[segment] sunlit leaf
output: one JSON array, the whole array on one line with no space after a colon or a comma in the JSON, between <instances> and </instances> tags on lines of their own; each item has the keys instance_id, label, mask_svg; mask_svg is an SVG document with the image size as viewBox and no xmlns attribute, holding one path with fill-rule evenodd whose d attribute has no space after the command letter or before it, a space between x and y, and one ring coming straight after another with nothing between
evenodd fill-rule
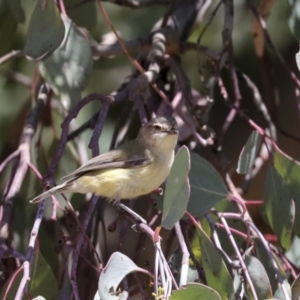
<instances>
[{"instance_id":1,"label":"sunlit leaf","mask_svg":"<svg viewBox=\"0 0 300 300\"><path fill-rule=\"evenodd\" d=\"M298 69L299 71L300 69L300 51L298 51L295 56L296 62Z\"/></svg>"},{"instance_id":2,"label":"sunlit leaf","mask_svg":"<svg viewBox=\"0 0 300 300\"><path fill-rule=\"evenodd\" d=\"M289 261L293 264L298 268L300 267L300 250L299 252L300 246L300 239L299 237L295 235L293 238L290 248L285 252L285 256L289 259Z\"/></svg>"},{"instance_id":3,"label":"sunlit leaf","mask_svg":"<svg viewBox=\"0 0 300 300\"><path fill-rule=\"evenodd\" d=\"M191 188L191 192L188 207L188 211L195 216L201 216L212 208L220 201L228 198L228 192L224 182L221 176L209 162L198 155L191 152L191 170L189 174L189 179Z\"/></svg>"},{"instance_id":4,"label":"sunlit leaf","mask_svg":"<svg viewBox=\"0 0 300 300\"><path fill-rule=\"evenodd\" d=\"M234 299L233 281L221 256L219 252L211 241L202 229L197 227L197 233L199 234L201 247L202 258L202 262L204 269L208 285L217 291L220 295L222 300Z\"/></svg>"},{"instance_id":5,"label":"sunlit leaf","mask_svg":"<svg viewBox=\"0 0 300 300\"><path fill-rule=\"evenodd\" d=\"M90 75L93 66L91 49L87 39L79 29L74 24L70 19L65 19L64 21L66 29L65 37L63 42L57 50L50 56L43 61L39 63L39 69L42 75L57 95L59 95L62 103L67 109L70 105L78 102L81 98L81 92Z\"/></svg>"},{"instance_id":6,"label":"sunlit leaf","mask_svg":"<svg viewBox=\"0 0 300 300\"><path fill-rule=\"evenodd\" d=\"M277 274L274 268L273 262L269 256L260 238L255 238L254 241L255 245L255 249L256 255L259 260L263 265L267 273L272 289L273 292L275 292L278 286L278 283ZM280 261L277 261L277 268L282 278L286 278L286 275L284 271ZM276 260L274 256L273 258Z\"/></svg>"},{"instance_id":7,"label":"sunlit leaf","mask_svg":"<svg viewBox=\"0 0 300 300\"><path fill-rule=\"evenodd\" d=\"M292 285L291 290L292 288L292 299L300 299L300 275L298 274L297 278L295 280Z\"/></svg>"},{"instance_id":8,"label":"sunlit leaf","mask_svg":"<svg viewBox=\"0 0 300 300\"><path fill-rule=\"evenodd\" d=\"M221 298L219 294L216 291L209 287L201 284L195 283L190 283L185 286L179 290L174 291L169 299L172 300L184 300L182 299L189 300L195 300L193 299L202 300L220 300Z\"/></svg>"},{"instance_id":9,"label":"sunlit leaf","mask_svg":"<svg viewBox=\"0 0 300 300\"><path fill-rule=\"evenodd\" d=\"M187 147L183 145L179 150L176 156L167 181L163 203L162 221L161 226L167 229L172 229L175 223L181 219L185 212L189 198L190 190L188 175L190 168L190 162L189 151Z\"/></svg>"},{"instance_id":10,"label":"sunlit leaf","mask_svg":"<svg viewBox=\"0 0 300 300\"><path fill-rule=\"evenodd\" d=\"M38 0L36 5L31 17L28 29L25 47L24 52L27 58L30 59L40 60L48 56L56 50L62 42L64 37L65 32L65 28L60 16L58 9L54 1L50 0Z\"/></svg>"},{"instance_id":11,"label":"sunlit leaf","mask_svg":"<svg viewBox=\"0 0 300 300\"><path fill-rule=\"evenodd\" d=\"M280 177L275 169L271 165L268 170L265 184L264 195L265 209L269 224L272 228L277 236L282 246L286 249L290 247L292 236L292 232L294 221L295 213L295 209L294 204L291 198L291 194L287 185L283 181L282 177Z\"/></svg>"},{"instance_id":12,"label":"sunlit leaf","mask_svg":"<svg viewBox=\"0 0 300 300\"><path fill-rule=\"evenodd\" d=\"M295 217L293 229L296 235L300 237L300 164L296 161L279 150L274 153L274 167L279 175L282 177L284 184L286 184L290 192L290 196L293 200L295 205Z\"/></svg>"},{"instance_id":13,"label":"sunlit leaf","mask_svg":"<svg viewBox=\"0 0 300 300\"><path fill-rule=\"evenodd\" d=\"M119 300L120 295L115 295L117 288L124 277L130 273L135 272L142 272L148 274L147 270L140 268L129 258L125 255L119 252L114 252L111 256L106 266L101 273L99 278L98 287L98 292L102 300ZM128 294L126 291L122 291L122 296L126 300Z\"/></svg>"},{"instance_id":14,"label":"sunlit leaf","mask_svg":"<svg viewBox=\"0 0 300 300\"><path fill-rule=\"evenodd\" d=\"M298 41L300 41L300 5L299 1L292 0L288 0L289 3L291 7L289 19L288 23L291 31ZM299 69L299 64L298 67Z\"/></svg>"},{"instance_id":15,"label":"sunlit leaf","mask_svg":"<svg viewBox=\"0 0 300 300\"><path fill-rule=\"evenodd\" d=\"M254 162L261 145L261 136L257 131L253 131L247 141L240 155L238 163L237 172L241 174L246 174L251 168Z\"/></svg>"},{"instance_id":16,"label":"sunlit leaf","mask_svg":"<svg viewBox=\"0 0 300 300\"><path fill-rule=\"evenodd\" d=\"M283 282L283 285L287 294L287 295L289 298L286 297L281 286L279 286L274 295L274 298L281 300L290 299L292 295L292 292L291 287L287 279L286 278ZM292 298L293 300L298 298Z\"/></svg>"},{"instance_id":17,"label":"sunlit leaf","mask_svg":"<svg viewBox=\"0 0 300 300\"><path fill-rule=\"evenodd\" d=\"M100 296L98 292L98 290L95 295L93 300L101 300Z\"/></svg>"}]
</instances>

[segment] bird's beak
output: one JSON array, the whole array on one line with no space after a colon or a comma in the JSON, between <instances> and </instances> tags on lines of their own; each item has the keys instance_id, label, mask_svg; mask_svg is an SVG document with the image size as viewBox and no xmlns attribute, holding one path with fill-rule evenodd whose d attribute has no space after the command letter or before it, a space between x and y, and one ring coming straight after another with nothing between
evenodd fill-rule
<instances>
[{"instance_id":1,"label":"bird's beak","mask_svg":"<svg viewBox=\"0 0 300 300\"><path fill-rule=\"evenodd\" d=\"M179 132L179 130L175 128L170 128L172 129L168 130L168 133L171 134L178 134Z\"/></svg>"}]
</instances>

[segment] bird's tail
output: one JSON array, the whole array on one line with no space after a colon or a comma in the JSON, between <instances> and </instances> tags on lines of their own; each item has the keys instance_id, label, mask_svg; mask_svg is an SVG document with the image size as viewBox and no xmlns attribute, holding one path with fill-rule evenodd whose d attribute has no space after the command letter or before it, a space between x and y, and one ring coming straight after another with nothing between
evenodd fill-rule
<instances>
[{"instance_id":1,"label":"bird's tail","mask_svg":"<svg viewBox=\"0 0 300 300\"><path fill-rule=\"evenodd\" d=\"M44 192L30 201L32 203L37 203L57 193L60 193L66 191L68 188L68 182L66 182L58 186L52 188Z\"/></svg>"}]
</instances>

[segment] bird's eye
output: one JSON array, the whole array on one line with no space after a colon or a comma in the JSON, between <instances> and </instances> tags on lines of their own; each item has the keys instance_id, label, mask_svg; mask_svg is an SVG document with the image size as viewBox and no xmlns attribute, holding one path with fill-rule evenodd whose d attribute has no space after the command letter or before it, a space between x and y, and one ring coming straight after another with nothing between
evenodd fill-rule
<instances>
[{"instance_id":1,"label":"bird's eye","mask_svg":"<svg viewBox=\"0 0 300 300\"><path fill-rule=\"evenodd\" d=\"M157 125L154 125L153 128L157 131L161 130L161 126Z\"/></svg>"}]
</instances>

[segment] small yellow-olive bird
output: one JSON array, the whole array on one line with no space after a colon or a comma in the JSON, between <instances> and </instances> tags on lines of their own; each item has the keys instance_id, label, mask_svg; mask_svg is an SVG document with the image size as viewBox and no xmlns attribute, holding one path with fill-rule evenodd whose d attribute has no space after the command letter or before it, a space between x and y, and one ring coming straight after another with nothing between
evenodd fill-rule
<instances>
[{"instance_id":1,"label":"small yellow-olive bird","mask_svg":"<svg viewBox=\"0 0 300 300\"><path fill-rule=\"evenodd\" d=\"M105 197L110 201L112 200L131 199L150 193L161 185L168 176L174 159L174 149L177 143L178 137L178 126L176 121L172 116L156 117L142 126L136 138L115 149L91 159L76 170L62 179L69 179L62 184L52 188L31 200L32 204L41 201L57 193L69 192L76 193L93 193Z\"/></svg>"}]
</instances>

